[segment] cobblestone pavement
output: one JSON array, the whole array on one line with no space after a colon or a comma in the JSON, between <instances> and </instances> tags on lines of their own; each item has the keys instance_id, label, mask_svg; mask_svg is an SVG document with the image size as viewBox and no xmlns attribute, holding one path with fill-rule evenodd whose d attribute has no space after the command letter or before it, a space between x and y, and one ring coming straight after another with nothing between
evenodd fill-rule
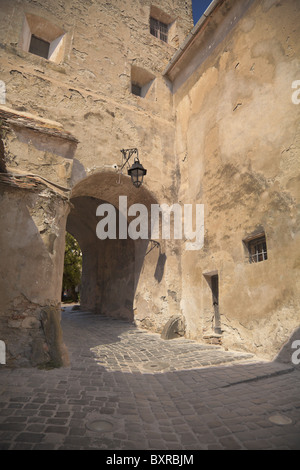
<instances>
[{"instance_id":1,"label":"cobblestone pavement","mask_svg":"<svg viewBox=\"0 0 300 470\"><path fill-rule=\"evenodd\" d=\"M248 354L226 351L221 347L201 344L183 339L164 341L159 335L140 330L130 323L65 308L62 317L64 339L69 351L71 362L70 367L50 370L27 368L14 370L0 366L0 449L60 450L67 449L88 450L93 449L120 450L219 450L300 449L300 372L290 365L263 362Z\"/></svg>"}]
</instances>

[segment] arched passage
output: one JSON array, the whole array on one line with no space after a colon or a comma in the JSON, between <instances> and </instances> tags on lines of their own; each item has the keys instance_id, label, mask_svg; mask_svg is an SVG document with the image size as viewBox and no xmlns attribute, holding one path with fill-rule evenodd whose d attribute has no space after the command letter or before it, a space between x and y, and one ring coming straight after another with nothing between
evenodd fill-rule
<instances>
[{"instance_id":1,"label":"arched passage","mask_svg":"<svg viewBox=\"0 0 300 470\"><path fill-rule=\"evenodd\" d=\"M119 196L126 196L128 209L134 203L143 204L147 209L150 217L151 207L156 201L149 191L142 187L138 189L133 186L129 178L106 172L94 174L79 182L73 189L71 195L71 209L67 221L67 229L77 240L81 248L83 257L81 291L81 306L85 309L110 316L126 319L132 321L134 317L134 301L137 285L147 249L150 240L119 239L118 234L119 210ZM96 215L97 206L104 203L108 203L114 206L116 211L117 235L116 239L109 239L101 240L97 237L96 228L99 219ZM153 267L153 276L155 273L156 263Z\"/></svg>"}]
</instances>

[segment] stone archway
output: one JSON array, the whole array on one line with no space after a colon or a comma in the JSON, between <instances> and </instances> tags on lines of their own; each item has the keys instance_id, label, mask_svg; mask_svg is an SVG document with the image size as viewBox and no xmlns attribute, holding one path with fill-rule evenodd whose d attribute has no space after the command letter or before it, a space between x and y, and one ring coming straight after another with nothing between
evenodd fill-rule
<instances>
[{"instance_id":1,"label":"stone archway","mask_svg":"<svg viewBox=\"0 0 300 470\"><path fill-rule=\"evenodd\" d=\"M119 220L119 196L126 196L128 207L136 203L143 204L150 211L151 204L157 203L154 197L145 187L135 188L128 177L118 175L112 172L104 172L91 175L77 183L72 190L70 199L71 207L66 228L78 241L82 251L83 259L83 268L81 288L81 307L97 313L133 321L134 317L134 301L136 290L145 256L150 240L133 240L128 237L124 239L112 239L100 240L96 234L96 227L99 219L96 215L97 207L103 203L109 203L115 207L117 225ZM155 272L155 264L152 271Z\"/></svg>"}]
</instances>

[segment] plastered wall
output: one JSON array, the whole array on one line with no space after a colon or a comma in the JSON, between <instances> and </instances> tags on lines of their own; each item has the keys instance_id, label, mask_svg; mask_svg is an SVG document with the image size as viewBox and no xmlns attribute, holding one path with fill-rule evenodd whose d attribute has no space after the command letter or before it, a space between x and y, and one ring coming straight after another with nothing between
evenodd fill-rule
<instances>
[{"instance_id":1,"label":"plastered wall","mask_svg":"<svg viewBox=\"0 0 300 470\"><path fill-rule=\"evenodd\" d=\"M205 204L205 247L196 255L186 252L182 252L182 310L187 320L189 338L202 338L213 332L213 318L212 293L209 283L211 275L219 273L219 306L223 333L222 341L225 346L248 350L271 359L299 324L299 139L300 109L292 100L292 84L299 74L299 2L291 0L286 2L267 1L247 2L247 8L242 12L240 2L224 2L213 18L212 22L200 37L190 62L199 64L190 76L184 62L174 81L176 92L174 96L176 112L176 148L181 177L180 196ZM250 265L244 239L255 232L264 231L267 242L268 260ZM203 61L203 50L209 49L212 44L218 44L207 58ZM218 31L229 30L226 37L218 42Z\"/></svg>"}]
</instances>

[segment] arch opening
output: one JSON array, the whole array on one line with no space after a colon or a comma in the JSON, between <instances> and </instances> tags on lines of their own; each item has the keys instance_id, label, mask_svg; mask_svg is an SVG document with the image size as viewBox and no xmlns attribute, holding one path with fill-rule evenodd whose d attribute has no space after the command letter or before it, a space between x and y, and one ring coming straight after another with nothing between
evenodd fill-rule
<instances>
[{"instance_id":1,"label":"arch opening","mask_svg":"<svg viewBox=\"0 0 300 470\"><path fill-rule=\"evenodd\" d=\"M128 236L124 239L120 239L117 234L116 239L107 238L103 240L98 238L96 229L99 218L96 214L97 209L100 204L109 203L114 207L116 215L116 233L119 234L119 196L126 196L128 207L136 203L142 204L150 209L151 204L156 203L155 199L147 189L143 188L135 189L128 178L122 175L119 184L118 177L115 173L96 173L79 182L73 189L70 200L71 208L67 221L66 229L78 242L82 251L82 274L80 292L80 308L84 310L130 321L134 321L134 302L141 271L149 243L149 239L141 239L133 240ZM130 221L128 215L126 220L127 228ZM154 276L156 264L153 268L153 276Z\"/></svg>"}]
</instances>

